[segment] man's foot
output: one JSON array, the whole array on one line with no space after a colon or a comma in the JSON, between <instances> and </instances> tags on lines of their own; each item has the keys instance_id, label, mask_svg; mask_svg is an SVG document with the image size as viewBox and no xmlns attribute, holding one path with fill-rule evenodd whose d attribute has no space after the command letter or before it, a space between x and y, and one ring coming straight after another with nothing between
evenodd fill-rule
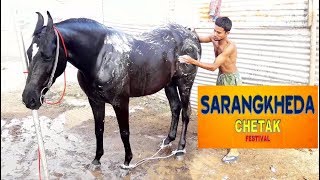
<instances>
[{"instance_id":1,"label":"man's foot","mask_svg":"<svg viewBox=\"0 0 320 180\"><path fill-rule=\"evenodd\" d=\"M227 155L223 157L222 161L225 163L233 163L237 161L239 157L239 156L228 155L227 153Z\"/></svg>"}]
</instances>

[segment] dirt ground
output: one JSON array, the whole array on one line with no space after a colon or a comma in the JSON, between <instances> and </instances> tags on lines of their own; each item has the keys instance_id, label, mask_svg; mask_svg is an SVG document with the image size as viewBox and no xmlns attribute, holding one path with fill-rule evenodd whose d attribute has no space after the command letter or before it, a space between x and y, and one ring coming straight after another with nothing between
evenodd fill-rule
<instances>
[{"instance_id":1,"label":"dirt ground","mask_svg":"<svg viewBox=\"0 0 320 180\"><path fill-rule=\"evenodd\" d=\"M53 106L48 104L40 108L39 114L47 157L49 173L52 179L173 179L319 179L319 149L239 149L241 156L235 164L225 164L220 160L226 154L226 149L197 149L197 118L195 109L192 114L187 135L186 153L184 160L180 161L173 157L166 159L149 161L132 170L126 171L119 168L124 160L124 150L115 116L111 106L107 104L106 109L104 141L104 148L105 152L101 159L102 165L100 169L93 171L88 166L94 158L96 145L95 141L93 115L85 96L76 83L68 83L66 95L62 104ZM37 140L34 128L31 111L25 108L21 101L21 91L1 92L1 179L38 179L37 146ZM130 102L130 139L134 157L132 163L152 155L157 151L161 142L167 135L171 119L171 114L167 101L160 100L155 95L139 98L132 98ZM180 122L178 137L173 143L172 148L159 152L163 156L168 155L169 150L175 150L180 136L181 123ZM55 85L51 97L56 98L62 87Z\"/></svg>"}]
</instances>

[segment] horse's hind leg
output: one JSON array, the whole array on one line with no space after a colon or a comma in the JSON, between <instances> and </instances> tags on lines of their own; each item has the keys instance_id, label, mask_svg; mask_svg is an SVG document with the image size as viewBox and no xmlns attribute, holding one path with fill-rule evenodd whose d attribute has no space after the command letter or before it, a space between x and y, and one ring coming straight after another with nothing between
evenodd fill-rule
<instances>
[{"instance_id":1,"label":"horse's hind leg","mask_svg":"<svg viewBox=\"0 0 320 180\"><path fill-rule=\"evenodd\" d=\"M103 102L96 102L92 100L89 99L89 102L93 112L95 124L96 145L96 155L93 161L92 162L93 165L99 166L101 165L100 160L100 159L104 152L103 147L103 139L104 127L105 109L105 103Z\"/></svg>"},{"instance_id":2,"label":"horse's hind leg","mask_svg":"<svg viewBox=\"0 0 320 180\"><path fill-rule=\"evenodd\" d=\"M129 99L128 97L124 97L119 99L120 103L119 105L113 105L113 107L115 111L119 127L121 138L124 146L125 152L125 157L124 166L120 166L123 168L128 168L129 166L129 164L133 157L129 140L130 131L129 130Z\"/></svg>"},{"instance_id":3,"label":"horse's hind leg","mask_svg":"<svg viewBox=\"0 0 320 180\"><path fill-rule=\"evenodd\" d=\"M173 81L169 84L169 85L165 87L165 92L169 102L172 114L172 119L169 133L167 137L164 142L165 145L167 145L176 138L177 129L179 118L180 113L181 109L181 102L178 95L177 88Z\"/></svg>"},{"instance_id":4,"label":"horse's hind leg","mask_svg":"<svg viewBox=\"0 0 320 180\"><path fill-rule=\"evenodd\" d=\"M189 74L188 76L178 79L178 87L181 100L182 108L182 128L180 140L178 146L178 150L184 150L184 149L186 145L186 137L187 129L190 117L191 111L190 101L190 97L191 89L193 84L193 80L195 76L195 74ZM178 156L184 155L184 152L179 152L175 155Z\"/></svg>"}]
</instances>

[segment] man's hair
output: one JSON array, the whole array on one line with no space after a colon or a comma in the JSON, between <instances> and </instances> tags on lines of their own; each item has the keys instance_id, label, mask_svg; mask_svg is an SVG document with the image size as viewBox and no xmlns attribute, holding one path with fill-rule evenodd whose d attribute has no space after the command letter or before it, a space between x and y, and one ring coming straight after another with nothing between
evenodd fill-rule
<instances>
[{"instance_id":1,"label":"man's hair","mask_svg":"<svg viewBox=\"0 0 320 180\"><path fill-rule=\"evenodd\" d=\"M220 17L216 19L215 24L220 27L221 27L227 32L231 30L232 26L232 21L227 17Z\"/></svg>"}]
</instances>

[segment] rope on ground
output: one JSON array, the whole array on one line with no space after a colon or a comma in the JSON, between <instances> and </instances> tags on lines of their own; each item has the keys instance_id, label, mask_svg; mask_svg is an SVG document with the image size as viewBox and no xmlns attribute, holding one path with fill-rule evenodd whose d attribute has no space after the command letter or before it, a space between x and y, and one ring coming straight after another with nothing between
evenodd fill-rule
<instances>
[{"instance_id":1,"label":"rope on ground","mask_svg":"<svg viewBox=\"0 0 320 180\"><path fill-rule=\"evenodd\" d=\"M185 153L186 153L186 150L185 149L181 150L176 150L172 151L170 155L164 156L159 156L155 157L161 150L172 145L171 143L170 143L166 145L164 144L165 138L162 142L162 143L159 150L154 154L151 157L145 158L132 165L128 165L128 166L123 164L122 163L121 168L126 169L132 169L146 162L146 161L160 159L165 159L170 157L180 152Z\"/></svg>"}]
</instances>

